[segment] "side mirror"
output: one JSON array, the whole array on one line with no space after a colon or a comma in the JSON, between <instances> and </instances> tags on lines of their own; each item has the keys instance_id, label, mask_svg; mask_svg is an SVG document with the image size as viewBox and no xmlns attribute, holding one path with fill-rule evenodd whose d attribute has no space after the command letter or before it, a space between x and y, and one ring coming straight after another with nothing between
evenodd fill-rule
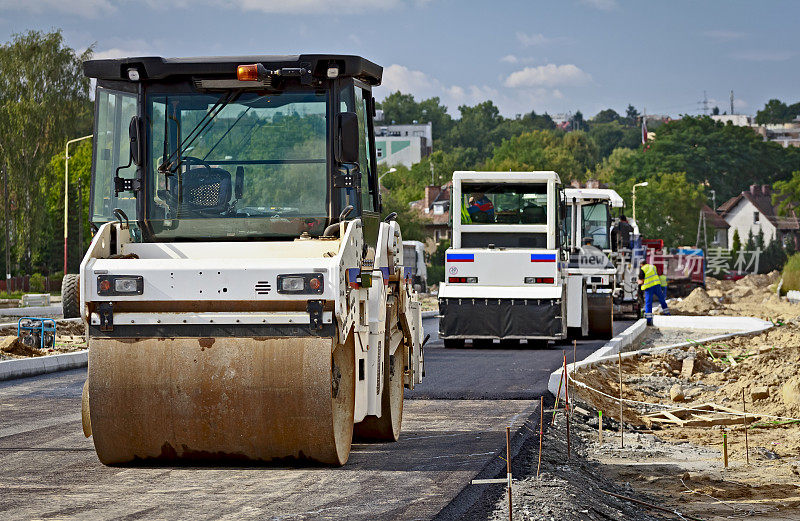
<instances>
[{"instance_id":1,"label":"side mirror","mask_svg":"<svg viewBox=\"0 0 800 521\"><path fill-rule=\"evenodd\" d=\"M359 140L358 119L355 112L343 112L337 115L337 124L339 136L338 147L338 162L343 163L358 163L359 157Z\"/></svg>"},{"instance_id":2,"label":"side mirror","mask_svg":"<svg viewBox=\"0 0 800 521\"><path fill-rule=\"evenodd\" d=\"M143 155L142 142L142 136L141 121L138 116L133 116L130 121L129 126L130 156L131 160L135 165L140 166L142 162Z\"/></svg>"}]
</instances>

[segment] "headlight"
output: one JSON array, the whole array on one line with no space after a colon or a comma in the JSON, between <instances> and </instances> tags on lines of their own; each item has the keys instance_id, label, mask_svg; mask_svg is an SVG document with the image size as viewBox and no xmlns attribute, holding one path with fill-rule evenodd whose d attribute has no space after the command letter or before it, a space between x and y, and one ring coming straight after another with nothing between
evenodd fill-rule
<instances>
[{"instance_id":1,"label":"headlight","mask_svg":"<svg viewBox=\"0 0 800 521\"><path fill-rule=\"evenodd\" d=\"M113 275L102 275L97 277L97 289L98 295L104 296L127 295L139 295L143 294L143 276Z\"/></svg>"},{"instance_id":2,"label":"headlight","mask_svg":"<svg viewBox=\"0 0 800 521\"><path fill-rule=\"evenodd\" d=\"M277 280L278 292L288 294L322 294L324 290L324 275L321 273L308 273L304 274L292 274L278 275Z\"/></svg>"}]
</instances>

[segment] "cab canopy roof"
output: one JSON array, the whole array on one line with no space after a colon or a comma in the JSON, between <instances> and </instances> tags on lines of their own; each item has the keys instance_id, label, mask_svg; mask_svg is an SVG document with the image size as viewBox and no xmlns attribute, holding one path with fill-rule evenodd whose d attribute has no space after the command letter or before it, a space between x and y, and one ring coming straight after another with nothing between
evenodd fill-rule
<instances>
[{"instance_id":1,"label":"cab canopy roof","mask_svg":"<svg viewBox=\"0 0 800 521\"><path fill-rule=\"evenodd\" d=\"M516 183L543 183L552 180L560 184L560 179L557 173L553 171L512 172L508 171L504 172L498 172L456 171L453 175L453 182L473 181L476 182Z\"/></svg>"},{"instance_id":2,"label":"cab canopy roof","mask_svg":"<svg viewBox=\"0 0 800 521\"><path fill-rule=\"evenodd\" d=\"M235 78L238 65L261 63L269 70L285 68L308 68L315 78L323 79L327 77L328 68L335 65L339 67L339 76L349 76L357 78L372 86L381 84L382 67L361 57L352 55L303 54L301 55L263 55L216 57L169 58L157 57L131 57L114 59L88 60L83 63L84 74L89 77L104 80L119 80L128 81L128 70L136 67L141 80L163 80L168 78L195 77Z\"/></svg>"},{"instance_id":3,"label":"cab canopy roof","mask_svg":"<svg viewBox=\"0 0 800 521\"><path fill-rule=\"evenodd\" d=\"M612 207L616 208L624 206L624 202L617 192L611 189L587 188L565 188L564 194L568 201L574 198L580 200L606 200L610 201Z\"/></svg>"}]
</instances>

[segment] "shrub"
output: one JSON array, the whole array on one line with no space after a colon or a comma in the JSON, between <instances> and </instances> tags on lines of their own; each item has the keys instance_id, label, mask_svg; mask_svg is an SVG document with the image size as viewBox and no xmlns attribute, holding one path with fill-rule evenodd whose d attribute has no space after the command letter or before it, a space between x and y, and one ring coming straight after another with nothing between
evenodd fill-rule
<instances>
[{"instance_id":1,"label":"shrub","mask_svg":"<svg viewBox=\"0 0 800 521\"><path fill-rule=\"evenodd\" d=\"M29 283L29 288L32 293L40 293L44 292L45 278L41 273L35 273L30 276Z\"/></svg>"},{"instance_id":2,"label":"shrub","mask_svg":"<svg viewBox=\"0 0 800 521\"><path fill-rule=\"evenodd\" d=\"M796 253L791 255L785 265L784 265L782 274L783 280L782 293L791 290L800 290L800 253Z\"/></svg>"}]
</instances>

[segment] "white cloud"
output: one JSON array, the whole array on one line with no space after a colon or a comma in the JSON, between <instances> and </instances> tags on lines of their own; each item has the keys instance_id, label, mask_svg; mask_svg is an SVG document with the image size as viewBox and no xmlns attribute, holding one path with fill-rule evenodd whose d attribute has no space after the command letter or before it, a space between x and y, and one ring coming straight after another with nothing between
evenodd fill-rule
<instances>
[{"instance_id":1,"label":"white cloud","mask_svg":"<svg viewBox=\"0 0 800 521\"><path fill-rule=\"evenodd\" d=\"M506 87L517 88L572 86L581 85L591 81L591 76L573 64L560 65L548 64L535 67L527 67L521 70L513 72L507 77L504 83Z\"/></svg>"},{"instance_id":2,"label":"white cloud","mask_svg":"<svg viewBox=\"0 0 800 521\"><path fill-rule=\"evenodd\" d=\"M613 10L619 7L616 0L580 0L580 3L596 9L607 11Z\"/></svg>"},{"instance_id":3,"label":"white cloud","mask_svg":"<svg viewBox=\"0 0 800 521\"><path fill-rule=\"evenodd\" d=\"M534 34L528 34L521 32L517 32L516 35L517 40L525 47L541 45L544 45L552 42L553 40L547 37L540 33Z\"/></svg>"},{"instance_id":4,"label":"white cloud","mask_svg":"<svg viewBox=\"0 0 800 521\"><path fill-rule=\"evenodd\" d=\"M92 56L92 59L110 59L131 57L138 56L142 56L150 54L141 50L135 50L116 48L113 48L101 51L95 51Z\"/></svg>"},{"instance_id":5,"label":"white cloud","mask_svg":"<svg viewBox=\"0 0 800 521\"><path fill-rule=\"evenodd\" d=\"M510 63L516 63L520 60L515 55L511 54L505 56L500 59L501 62Z\"/></svg>"},{"instance_id":6,"label":"white cloud","mask_svg":"<svg viewBox=\"0 0 800 521\"><path fill-rule=\"evenodd\" d=\"M411 94L418 100L426 99L432 97L438 97L452 115L458 116L458 105L473 105L491 99L496 102L500 96L499 90L485 85L481 86L475 85L464 86L456 85L446 85L437 79L429 76L421 71L414 70L400 64L394 64L384 68L382 84L376 92L376 97L384 96L397 91L407 94Z\"/></svg>"},{"instance_id":7,"label":"white cloud","mask_svg":"<svg viewBox=\"0 0 800 521\"><path fill-rule=\"evenodd\" d=\"M570 38L564 37L548 37L541 33L529 34L522 32L516 32L516 38L520 44L525 47L540 46L556 44L564 44L574 42Z\"/></svg>"},{"instance_id":8,"label":"white cloud","mask_svg":"<svg viewBox=\"0 0 800 521\"><path fill-rule=\"evenodd\" d=\"M755 61L760 62L764 61L771 62L785 61L794 57L798 54L793 51L773 51L752 50L748 51L733 54L734 58L747 61Z\"/></svg>"},{"instance_id":9,"label":"white cloud","mask_svg":"<svg viewBox=\"0 0 800 521\"><path fill-rule=\"evenodd\" d=\"M64 13L73 14L88 18L95 18L101 15L107 14L115 10L115 6L113 0L72 0L68 1L60 0L0 0L0 11L26 11L35 14L40 14L53 11Z\"/></svg>"},{"instance_id":10,"label":"white cloud","mask_svg":"<svg viewBox=\"0 0 800 521\"><path fill-rule=\"evenodd\" d=\"M726 30L710 30L702 33L709 38L717 42L726 42L743 39L747 36L746 33L734 31Z\"/></svg>"}]
</instances>

